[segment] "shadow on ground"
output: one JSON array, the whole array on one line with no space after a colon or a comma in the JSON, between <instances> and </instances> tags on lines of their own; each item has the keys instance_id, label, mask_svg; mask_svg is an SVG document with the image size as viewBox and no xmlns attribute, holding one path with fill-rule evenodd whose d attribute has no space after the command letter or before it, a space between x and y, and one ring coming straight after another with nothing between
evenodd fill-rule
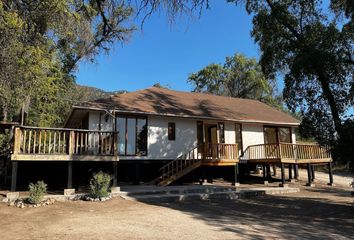
<instances>
[{"instance_id":1,"label":"shadow on ground","mask_svg":"<svg viewBox=\"0 0 354 240\"><path fill-rule=\"evenodd\" d=\"M239 237L246 239L266 239L270 238L291 239L352 239L354 227L354 207L349 204L336 203L324 198L303 198L287 196L264 196L251 199L233 200L226 200L190 201L174 203L145 203L171 208L185 213L190 215L197 220L201 220L208 224L221 230L235 233Z\"/></svg>"}]
</instances>

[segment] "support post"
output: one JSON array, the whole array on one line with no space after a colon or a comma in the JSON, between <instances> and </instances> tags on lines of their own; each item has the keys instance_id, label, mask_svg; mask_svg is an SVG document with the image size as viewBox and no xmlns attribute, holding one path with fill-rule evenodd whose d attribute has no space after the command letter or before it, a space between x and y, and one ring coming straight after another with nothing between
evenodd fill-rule
<instances>
[{"instance_id":1,"label":"support post","mask_svg":"<svg viewBox=\"0 0 354 240\"><path fill-rule=\"evenodd\" d=\"M72 175L73 167L73 163L74 162L70 161L68 163L68 172L67 185L67 189L72 189Z\"/></svg>"},{"instance_id":2,"label":"support post","mask_svg":"<svg viewBox=\"0 0 354 240\"><path fill-rule=\"evenodd\" d=\"M139 184L140 182L140 163L136 162L135 165L135 184Z\"/></svg>"},{"instance_id":3,"label":"support post","mask_svg":"<svg viewBox=\"0 0 354 240\"><path fill-rule=\"evenodd\" d=\"M332 167L332 163L330 162L328 163L329 175L329 185L333 186L334 185L333 178Z\"/></svg>"},{"instance_id":4,"label":"support post","mask_svg":"<svg viewBox=\"0 0 354 240\"><path fill-rule=\"evenodd\" d=\"M307 166L308 180L307 186L312 186L310 187L314 186L312 183L312 172L311 167L312 169L311 164L308 163Z\"/></svg>"},{"instance_id":5,"label":"support post","mask_svg":"<svg viewBox=\"0 0 354 240\"><path fill-rule=\"evenodd\" d=\"M118 163L119 162L115 161L113 163L113 187L117 187L118 183Z\"/></svg>"},{"instance_id":6,"label":"support post","mask_svg":"<svg viewBox=\"0 0 354 240\"><path fill-rule=\"evenodd\" d=\"M311 172L312 182L314 182L315 178L315 166L313 165L311 165Z\"/></svg>"},{"instance_id":7,"label":"support post","mask_svg":"<svg viewBox=\"0 0 354 240\"><path fill-rule=\"evenodd\" d=\"M276 174L276 165L274 164L272 165L273 171L273 176L276 176L277 172ZM270 171L269 169L269 173L270 175Z\"/></svg>"},{"instance_id":8,"label":"support post","mask_svg":"<svg viewBox=\"0 0 354 240\"><path fill-rule=\"evenodd\" d=\"M281 168L281 186L284 187L285 187L285 170L284 165L282 162L280 166Z\"/></svg>"},{"instance_id":9,"label":"support post","mask_svg":"<svg viewBox=\"0 0 354 240\"><path fill-rule=\"evenodd\" d=\"M232 186L239 186L238 179L237 180L238 170L238 163L236 163L234 167L234 182L233 180Z\"/></svg>"},{"instance_id":10,"label":"support post","mask_svg":"<svg viewBox=\"0 0 354 240\"><path fill-rule=\"evenodd\" d=\"M267 164L266 167L267 177L269 181L272 177L271 175L270 164Z\"/></svg>"},{"instance_id":11,"label":"support post","mask_svg":"<svg viewBox=\"0 0 354 240\"><path fill-rule=\"evenodd\" d=\"M205 177L206 175L205 170L206 172L205 167L206 166L202 166L201 168L202 174L202 176L199 182L200 185L203 185L205 181Z\"/></svg>"},{"instance_id":12,"label":"support post","mask_svg":"<svg viewBox=\"0 0 354 240\"><path fill-rule=\"evenodd\" d=\"M292 170L292 166L293 165L289 164L289 180L292 180L293 179Z\"/></svg>"},{"instance_id":13,"label":"support post","mask_svg":"<svg viewBox=\"0 0 354 240\"><path fill-rule=\"evenodd\" d=\"M266 173L266 166L263 162L262 166L263 178L264 181L266 181L267 174Z\"/></svg>"},{"instance_id":14,"label":"support post","mask_svg":"<svg viewBox=\"0 0 354 240\"><path fill-rule=\"evenodd\" d=\"M11 192L15 192L16 191L17 179L18 163L17 161L12 161L12 171L11 186Z\"/></svg>"},{"instance_id":15,"label":"support post","mask_svg":"<svg viewBox=\"0 0 354 240\"><path fill-rule=\"evenodd\" d=\"M295 164L294 167L294 177L297 181L299 177L298 168L298 164Z\"/></svg>"}]
</instances>

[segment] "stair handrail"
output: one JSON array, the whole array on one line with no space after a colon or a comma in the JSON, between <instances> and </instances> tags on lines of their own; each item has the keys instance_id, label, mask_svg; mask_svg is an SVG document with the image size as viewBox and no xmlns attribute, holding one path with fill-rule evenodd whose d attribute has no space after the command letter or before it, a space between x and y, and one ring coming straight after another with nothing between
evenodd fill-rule
<instances>
[{"instance_id":1,"label":"stair handrail","mask_svg":"<svg viewBox=\"0 0 354 240\"><path fill-rule=\"evenodd\" d=\"M172 167L180 168L187 167L192 165L200 160L200 162L203 158L203 154L204 153L199 152L201 145L199 144L191 150L183 154L172 161L166 164L159 169L159 171L163 171L162 172L161 178L165 178L165 175L169 176L171 171L173 174L174 168ZM185 160L184 163L178 164L178 161L183 161L181 160Z\"/></svg>"}]
</instances>

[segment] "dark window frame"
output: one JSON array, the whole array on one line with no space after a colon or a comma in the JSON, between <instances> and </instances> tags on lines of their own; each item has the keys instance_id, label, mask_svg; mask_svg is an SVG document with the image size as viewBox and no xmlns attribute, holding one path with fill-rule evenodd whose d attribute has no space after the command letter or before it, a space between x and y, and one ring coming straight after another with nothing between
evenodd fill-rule
<instances>
[{"instance_id":1,"label":"dark window frame","mask_svg":"<svg viewBox=\"0 0 354 240\"><path fill-rule=\"evenodd\" d=\"M168 140L171 141L175 141L176 139L176 123L174 122L168 122Z\"/></svg>"},{"instance_id":2,"label":"dark window frame","mask_svg":"<svg viewBox=\"0 0 354 240\"><path fill-rule=\"evenodd\" d=\"M277 141L276 139L277 143L275 144L279 144L281 143L280 140L279 132L279 128L287 128L289 129L290 139L290 144L294 143L293 142L292 135L293 131L292 133L292 127L286 126L276 126L268 125L264 125L263 127L264 143L266 142L265 128L275 128L276 130L276 135Z\"/></svg>"},{"instance_id":3,"label":"dark window frame","mask_svg":"<svg viewBox=\"0 0 354 240\"><path fill-rule=\"evenodd\" d=\"M130 115L116 114L116 115L115 119L120 118L124 118L125 120L124 129L125 127L124 146L124 153L122 153L118 152L118 155L121 156L147 156L148 154L148 120L147 116L134 115ZM137 145L138 134L137 130L138 126L137 121L139 119L144 119L146 122L146 135L145 144L146 144L145 148L146 148L145 154L143 154L137 153ZM129 117L135 119L135 153L133 154L127 154L128 132L127 125ZM117 130L117 121L115 121L115 127ZM118 134L120 134L119 131Z\"/></svg>"},{"instance_id":4,"label":"dark window frame","mask_svg":"<svg viewBox=\"0 0 354 240\"><path fill-rule=\"evenodd\" d=\"M225 123L223 122L218 122L217 127L219 136L218 137L218 143L222 143L221 144L225 143ZM222 134L221 131L221 126L220 128L221 124L223 126L222 129Z\"/></svg>"},{"instance_id":5,"label":"dark window frame","mask_svg":"<svg viewBox=\"0 0 354 240\"><path fill-rule=\"evenodd\" d=\"M236 131L237 133L236 126L237 125L241 126L240 127L240 146L238 146L238 147L241 152L242 155L243 153L243 143L242 128L242 124L240 123L235 123L235 142L237 145L237 136Z\"/></svg>"}]
</instances>

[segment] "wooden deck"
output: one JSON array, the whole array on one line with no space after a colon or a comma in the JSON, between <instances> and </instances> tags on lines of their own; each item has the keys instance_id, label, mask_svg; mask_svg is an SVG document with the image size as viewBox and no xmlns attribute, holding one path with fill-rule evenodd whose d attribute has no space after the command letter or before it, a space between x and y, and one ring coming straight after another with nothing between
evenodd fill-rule
<instances>
[{"instance_id":1,"label":"wooden deck","mask_svg":"<svg viewBox=\"0 0 354 240\"><path fill-rule=\"evenodd\" d=\"M279 163L290 164L308 164L325 163L332 162L332 160L329 147L312 144L291 144L282 143L278 144L261 144L248 146L244 153L240 158L247 161L251 163L258 163L275 164Z\"/></svg>"},{"instance_id":2,"label":"wooden deck","mask_svg":"<svg viewBox=\"0 0 354 240\"><path fill-rule=\"evenodd\" d=\"M233 166L240 161L239 160L238 148L237 144L229 144L219 143L217 144L203 144L202 161L202 165L205 166Z\"/></svg>"},{"instance_id":3,"label":"wooden deck","mask_svg":"<svg viewBox=\"0 0 354 240\"><path fill-rule=\"evenodd\" d=\"M239 161L237 144L202 144L179 157L173 161L167 164L160 168L161 176L153 181L154 182L156 181L159 186L165 186L169 184L190 172L195 169L201 166L236 166Z\"/></svg>"},{"instance_id":4,"label":"wooden deck","mask_svg":"<svg viewBox=\"0 0 354 240\"><path fill-rule=\"evenodd\" d=\"M118 161L117 143L117 133L105 131L97 131L73 129L49 128L25 127L15 127L13 152L11 156L11 160L20 161Z\"/></svg>"}]
</instances>

